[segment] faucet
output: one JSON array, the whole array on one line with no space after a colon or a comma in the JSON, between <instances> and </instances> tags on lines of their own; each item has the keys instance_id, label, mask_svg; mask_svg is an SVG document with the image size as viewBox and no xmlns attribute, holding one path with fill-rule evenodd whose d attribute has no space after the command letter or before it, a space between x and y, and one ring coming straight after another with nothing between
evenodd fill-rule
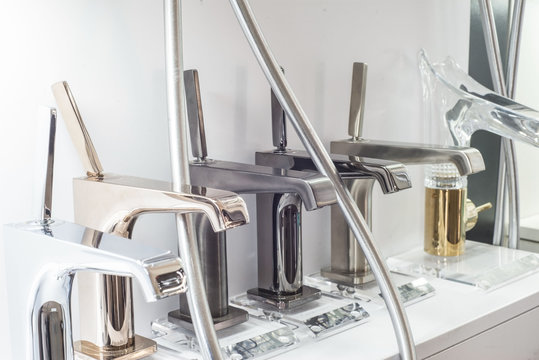
<instances>
[{"instance_id":1,"label":"faucet","mask_svg":"<svg viewBox=\"0 0 539 360\"><path fill-rule=\"evenodd\" d=\"M191 138L192 151L195 159L190 165L191 184L207 186L215 186L241 194L257 194L257 196L280 196L288 194L282 198L294 199L295 211L300 213L302 201L308 211L314 210L336 202L333 187L327 178L316 173L277 169L270 167L211 159L207 157L206 140L198 74L197 70L189 70L184 73L187 103L187 109ZM216 329L221 329L246 320L245 316L241 315L240 310L228 305L226 266L226 232L214 233L207 224L207 220L197 216L196 224L207 292ZM301 255L301 232L282 238L281 247L264 250L267 240L258 229L258 289L248 290L248 296L255 296L260 289L271 290L267 278L279 278L294 272L296 297L300 297L301 293L309 293L312 300L321 296L319 291L303 285ZM180 303L180 309L169 314L169 319L184 326L189 321L188 309ZM300 226L300 219L283 218L276 220L284 227ZM259 226L261 221L275 220L275 214L258 212L257 219ZM292 248L294 252L294 258L283 266L279 261L290 254Z\"/></svg>"},{"instance_id":2,"label":"faucet","mask_svg":"<svg viewBox=\"0 0 539 360\"><path fill-rule=\"evenodd\" d=\"M366 64L354 63L353 68L353 79L352 83L351 108L349 122L349 134L352 138L338 141L331 141L331 153L344 154L350 156L374 156L407 164L453 164L460 176L464 176L476 173L485 169L483 158L478 150L470 147L433 145L369 140L361 138L363 117L363 105L357 108L355 104L364 102L357 99L358 87L365 91L366 75L360 77L356 75L360 71L366 73ZM465 198L465 192L461 192L464 197L459 203L454 205L465 211L462 217L463 225L458 231L461 235L456 236L460 239L454 247L449 248L440 244L432 247L425 237L425 251L446 256L459 254L463 250L464 232L475 225L470 215L491 207L489 203L476 208L470 201ZM443 228L438 224L430 224L437 227L440 235L447 230L445 222ZM372 189L361 189L365 193L369 193ZM359 77L361 81L353 81ZM466 219L469 214L470 218Z\"/></svg>"},{"instance_id":3,"label":"faucet","mask_svg":"<svg viewBox=\"0 0 539 360\"><path fill-rule=\"evenodd\" d=\"M411 187L411 182L404 164L454 163L462 174L474 173L485 169L480 152L472 148L444 147L420 144L374 141L360 139L363 120L367 65L362 63L354 63L353 68L349 129L352 139L331 142L331 158L362 213L370 228L372 224L372 190L375 182L379 183L384 194L394 193ZM347 286L354 286L371 282L374 278L364 254L358 245L341 212L337 207L333 206L331 210L331 265L321 269L321 274L328 279ZM289 169L316 171L316 166L306 152L286 149L286 126L284 112L272 91L272 125L273 141L276 150L269 152L260 152L256 154L256 163Z\"/></svg>"},{"instance_id":4,"label":"faucet","mask_svg":"<svg viewBox=\"0 0 539 360\"><path fill-rule=\"evenodd\" d=\"M52 219L44 223L38 221L4 226L4 242L6 267L8 274L10 317L13 344L14 358L23 359L69 360L74 359L70 298L75 273L99 273L134 277L138 280L147 301L153 301L186 291L186 281L180 259L168 251L164 251L67 222ZM25 261L20 261L23 254Z\"/></svg>"},{"instance_id":5,"label":"faucet","mask_svg":"<svg viewBox=\"0 0 539 360\"><path fill-rule=\"evenodd\" d=\"M73 179L75 222L100 231L110 233L126 238L131 238L134 225L138 216L149 213L161 212L185 214L192 213L204 214L214 231L218 232L248 223L248 217L245 201L232 192L194 186L184 186L181 192L174 192L170 183L124 175L104 174L102 167L70 90L66 82L61 82L53 85L53 92L70 134L87 172L87 177ZM149 354L148 349L155 348L155 343L151 340L135 335L134 328L132 302L132 284L129 278L109 275L82 273L79 276L79 283L81 314L81 341L77 343L84 353L98 359L105 357L113 359L128 353L130 359L136 359Z\"/></svg>"}]
</instances>

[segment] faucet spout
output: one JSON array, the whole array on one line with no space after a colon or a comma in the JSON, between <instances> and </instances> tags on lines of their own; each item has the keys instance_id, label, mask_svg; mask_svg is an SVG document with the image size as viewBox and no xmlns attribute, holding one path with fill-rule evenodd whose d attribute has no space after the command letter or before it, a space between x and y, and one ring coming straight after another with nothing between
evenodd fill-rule
<instances>
[{"instance_id":1,"label":"faucet spout","mask_svg":"<svg viewBox=\"0 0 539 360\"><path fill-rule=\"evenodd\" d=\"M249 218L245 203L241 197L228 191L192 186L184 186L181 192L173 192L171 183L148 179L128 176L107 174L101 178L91 177L74 179L74 193L75 215L77 222L99 230L114 233L123 237L130 237L136 218L141 215L149 212L190 213L202 213L207 216L214 231L218 232L233 228L247 223Z\"/></svg>"},{"instance_id":2,"label":"faucet spout","mask_svg":"<svg viewBox=\"0 0 539 360\"><path fill-rule=\"evenodd\" d=\"M9 293L10 316L11 328L14 335L13 340L22 342L13 346L15 358L38 359L65 359L70 360L74 358L70 300L74 274L80 272L93 272L134 277L138 280L147 301L154 301L161 298L185 292L187 288L181 260L168 251L164 251L67 222L55 221L48 224L28 223L4 226L6 262L8 272L17 276L8 276L8 283L13 282L11 289L19 289ZM25 254L25 262L20 262L20 254Z\"/></svg>"},{"instance_id":3,"label":"faucet spout","mask_svg":"<svg viewBox=\"0 0 539 360\"><path fill-rule=\"evenodd\" d=\"M420 144L395 142L367 140L365 139L345 139L347 140L331 141L331 153L353 156L376 157L412 165L423 164L451 163L455 165L459 172L463 176L473 174L484 170L485 166L481 154L477 149L452 146L444 146Z\"/></svg>"},{"instance_id":4,"label":"faucet spout","mask_svg":"<svg viewBox=\"0 0 539 360\"><path fill-rule=\"evenodd\" d=\"M291 170L263 166L216 160L210 160L204 163L191 163L190 170L192 183L211 187L216 186L236 193L243 194L298 193L306 209L310 211L336 203L335 193L332 185L326 177L316 173Z\"/></svg>"},{"instance_id":5,"label":"faucet spout","mask_svg":"<svg viewBox=\"0 0 539 360\"><path fill-rule=\"evenodd\" d=\"M410 188L411 182L406 167L402 164L391 160L377 159L360 156L344 156L332 153L331 158L337 169L340 175L344 179L374 179L380 184L381 188L384 193L392 193ZM277 168L300 171L306 171L317 172L316 166L307 152L295 150L286 150L286 152L278 152L272 151L256 153L256 163Z\"/></svg>"}]
</instances>

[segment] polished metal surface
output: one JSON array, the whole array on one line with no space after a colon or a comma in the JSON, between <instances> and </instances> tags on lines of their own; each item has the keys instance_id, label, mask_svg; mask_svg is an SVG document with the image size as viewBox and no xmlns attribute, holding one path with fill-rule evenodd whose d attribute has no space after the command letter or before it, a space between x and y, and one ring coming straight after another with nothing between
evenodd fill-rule
<instances>
[{"instance_id":1,"label":"polished metal surface","mask_svg":"<svg viewBox=\"0 0 539 360\"><path fill-rule=\"evenodd\" d=\"M78 341L74 343L74 347L75 351L91 358L98 360L135 360L147 357L157 351L157 345L155 341L135 334L131 345L127 347L116 347L103 349L88 341Z\"/></svg>"},{"instance_id":2,"label":"polished metal surface","mask_svg":"<svg viewBox=\"0 0 539 360\"><path fill-rule=\"evenodd\" d=\"M186 100L183 76L182 28L181 23L181 0L164 0L165 60L167 92L167 113L169 128L169 141L173 190L179 191L184 184L190 184L187 143L188 142L186 110L185 108ZM178 247L185 264L185 270L190 282L190 290L187 297L199 345L204 359L223 359L214 326L204 287L204 280L199 258L198 247L193 221L190 215L182 216L176 214L176 220L178 236Z\"/></svg>"},{"instance_id":3,"label":"polished metal surface","mask_svg":"<svg viewBox=\"0 0 539 360\"><path fill-rule=\"evenodd\" d=\"M384 193L391 193L411 187L411 183L404 165L390 161L356 157L352 156L332 155L331 158L346 186L365 219L368 226L372 229L372 189L376 178ZM360 285L375 279L364 254L347 224L342 212L337 205L333 205L331 211L331 265L321 269L321 275L343 285L350 286ZM366 64L354 63L353 67L349 125L349 134L356 139L361 137L366 85ZM271 153L256 153L257 163L289 169L296 169L317 171L316 167L307 153L279 147ZM273 100L275 96L272 90L272 126L274 139L279 137L283 140L283 135L277 137L274 131L280 131L279 123L285 124L284 111L280 104L274 105Z\"/></svg>"},{"instance_id":4,"label":"polished metal surface","mask_svg":"<svg viewBox=\"0 0 539 360\"><path fill-rule=\"evenodd\" d=\"M507 245L512 248L517 248L519 240L520 216L519 203L517 170L515 148L513 141L507 137L502 137L502 141L500 161L500 169L498 182L497 201L498 207L496 214L493 243L496 245L502 245L505 234L504 230L505 220L504 212L507 205L509 218L508 227L508 241ZM479 7L482 17L482 24L486 48L494 90L499 94L503 96L507 96L507 88L503 71L503 65L500 52L498 37L495 24L493 11L490 0L479 0Z\"/></svg>"},{"instance_id":5,"label":"polished metal surface","mask_svg":"<svg viewBox=\"0 0 539 360\"><path fill-rule=\"evenodd\" d=\"M172 185L167 182L129 176L106 174L102 179L96 178L77 178L73 180L75 206L74 211L76 219L87 226L104 231L110 232L125 237L130 237L135 222L138 216L149 213L202 213L207 216L213 229L217 232L236 227L247 223L249 219L245 203L242 198L231 192L196 186L183 185L181 192L172 191Z\"/></svg>"},{"instance_id":6,"label":"polished metal surface","mask_svg":"<svg viewBox=\"0 0 539 360\"><path fill-rule=\"evenodd\" d=\"M301 252L301 203L303 199L307 210L313 210L336 202L333 187L327 178L315 173L276 169L269 167L208 159L197 156L198 148L193 148L193 154L197 159L190 165L191 183L208 186L217 185L221 188L244 194L257 194L257 199L265 193L270 200L264 211L258 210L259 287L274 291L278 294L296 292L301 288L303 280ZM213 233L203 222L197 222L195 227L197 231L202 261L203 271L210 307L216 326L223 327L223 324L218 324L218 319L226 320L229 325L238 320L231 321L226 315L229 309L228 302L226 271L226 235ZM195 131L191 128L192 143L205 143L203 113L200 93L193 95L191 91L200 92L197 76L193 76L194 70L187 70L186 81L195 84L186 84L187 98L198 99L188 103L189 123L194 126ZM181 318L173 319L175 312L168 316L174 322L183 322L189 311L180 301L180 310ZM286 202L285 209L273 209L274 198ZM275 288L266 280L259 280L266 277L275 278L282 287ZM267 233L260 230L260 223L269 224L271 231ZM276 246L272 247L272 241L278 238ZM280 229L288 229L291 231L283 234ZM286 216L290 211L294 211L292 216ZM268 246L267 251L259 251ZM210 256L207 249L213 250ZM286 201L293 199L292 204ZM216 244L222 244L217 248Z\"/></svg>"},{"instance_id":7,"label":"polished metal surface","mask_svg":"<svg viewBox=\"0 0 539 360\"><path fill-rule=\"evenodd\" d=\"M246 322L249 318L249 313L242 309L229 305L227 305L227 314L220 316L212 316L214 329L217 331L226 329L240 324ZM169 312L168 317L169 321L191 331L194 331L193 320L187 308L183 310L181 305L179 309ZM212 300L209 296L208 300L211 312ZM185 296L182 294L183 301L186 301ZM187 310L187 313L183 312Z\"/></svg>"},{"instance_id":8,"label":"polished metal surface","mask_svg":"<svg viewBox=\"0 0 539 360\"><path fill-rule=\"evenodd\" d=\"M88 176L100 176L103 170L95 149L87 131L71 91L67 82L63 81L52 85L52 89L58 108L64 119L66 126Z\"/></svg>"},{"instance_id":9,"label":"polished metal surface","mask_svg":"<svg viewBox=\"0 0 539 360\"><path fill-rule=\"evenodd\" d=\"M50 224L44 225L34 222L10 225L5 226L3 235L9 288L14 290L8 293L12 339L12 347L14 358L21 359L46 359L48 355L53 360L74 359L70 302L74 273L91 272L135 277L139 281L143 294L148 302L186 291L186 280L180 259L169 252L160 250L135 242L112 235L100 233L78 225L57 220ZM97 240L97 247L85 245L89 236ZM22 253L26 261L20 261Z\"/></svg>"},{"instance_id":10,"label":"polished metal surface","mask_svg":"<svg viewBox=\"0 0 539 360\"><path fill-rule=\"evenodd\" d=\"M370 229L371 225L371 207L372 188L376 180L384 193L392 193L412 187L405 165L387 160L353 157L333 154L331 158L346 186L365 219ZM337 205L332 205L331 214L331 266L321 269L322 275L339 283L351 286L365 283L374 280L372 273L363 252L354 237ZM289 171L294 170L311 171L315 172L317 169L311 157L305 151L291 150L287 149L286 151L257 152L255 156L257 164L276 167Z\"/></svg>"},{"instance_id":11,"label":"polished metal surface","mask_svg":"<svg viewBox=\"0 0 539 360\"><path fill-rule=\"evenodd\" d=\"M272 139L273 145L276 149L276 151L286 151L287 141L287 137L285 115L285 111L281 106L272 89L271 91L271 105L272 127ZM280 68L283 72L284 74L284 69Z\"/></svg>"},{"instance_id":12,"label":"polished metal surface","mask_svg":"<svg viewBox=\"0 0 539 360\"><path fill-rule=\"evenodd\" d=\"M520 47L524 13L525 9L525 0L513 0L512 19L509 34L508 47L507 62L506 79L505 83L507 88L507 96L514 99L515 95L516 82L518 70L519 61Z\"/></svg>"},{"instance_id":13,"label":"polished metal surface","mask_svg":"<svg viewBox=\"0 0 539 360\"><path fill-rule=\"evenodd\" d=\"M414 143L404 143L362 139L356 140L348 139L331 142L331 152L337 154L342 154L351 156L378 157L383 159L397 161L408 165L427 164L450 163L455 164L461 176L472 174L484 170L484 163L481 155L479 151L473 148L465 148L454 146L442 146Z\"/></svg>"},{"instance_id":14,"label":"polished metal surface","mask_svg":"<svg viewBox=\"0 0 539 360\"><path fill-rule=\"evenodd\" d=\"M447 257L462 255L465 250L466 201L467 195L466 188L452 189L440 189L425 187L425 212L424 251L432 255Z\"/></svg>"},{"instance_id":15,"label":"polished metal surface","mask_svg":"<svg viewBox=\"0 0 539 360\"><path fill-rule=\"evenodd\" d=\"M326 150L317 135L283 75L261 32L247 1L243 0L230 0L231 5L247 40L267 79L304 145L321 173L329 178L335 187L338 203L363 250L378 282L391 319L393 323L402 360L416 359L414 342L406 315L398 297L397 292L391 281L387 267L384 262L373 241L373 237L358 208L343 183Z\"/></svg>"},{"instance_id":16,"label":"polished metal surface","mask_svg":"<svg viewBox=\"0 0 539 360\"><path fill-rule=\"evenodd\" d=\"M280 310L287 310L296 308L315 300L320 299L321 295L321 291L318 289L304 285L297 291L290 294L282 293L278 293L264 289L258 288L249 289L247 293L249 298L268 305L268 309L276 308Z\"/></svg>"},{"instance_id":17,"label":"polished metal surface","mask_svg":"<svg viewBox=\"0 0 539 360\"><path fill-rule=\"evenodd\" d=\"M113 233L130 239L136 219L143 214L152 212L169 212L178 214L197 213L205 213L216 232L244 224L249 220L244 201L235 194L229 192L185 185L180 192L172 191L173 186L169 183L134 177L104 174L101 167L98 172L86 169L91 176L74 180L74 212L76 222L101 231ZM138 358L149 351L141 346L147 341L135 342L132 284L129 278L96 274L79 274L79 284L81 315L81 338L85 345L81 349L91 349L90 355L98 353L100 357L114 357L119 353L127 353L128 358ZM73 139L84 138L84 148L91 147L91 140L67 83L54 84L54 94L62 104L61 111ZM89 153L78 148L82 158L88 164L100 164L94 150ZM88 238L90 244L95 239ZM93 350L92 344L99 350ZM87 157L94 158L90 162Z\"/></svg>"},{"instance_id":18,"label":"polished metal surface","mask_svg":"<svg viewBox=\"0 0 539 360\"><path fill-rule=\"evenodd\" d=\"M40 108L39 113L37 130L38 138L36 142L37 151L36 152L34 179L38 179L34 182L36 187L35 192L37 199L35 200L36 210L35 218L40 220L44 223L51 221L52 205L53 179L55 141L57 116L55 108Z\"/></svg>"},{"instance_id":19,"label":"polished metal surface","mask_svg":"<svg viewBox=\"0 0 539 360\"><path fill-rule=\"evenodd\" d=\"M40 341L41 359L39 360L51 360L64 359L66 358L65 353L66 345L63 331L64 327L64 321L65 315L61 305L57 302L53 301L49 301L42 305L40 311L38 318L38 336Z\"/></svg>"},{"instance_id":20,"label":"polished metal surface","mask_svg":"<svg viewBox=\"0 0 539 360\"><path fill-rule=\"evenodd\" d=\"M353 157L335 154L332 154L330 157L340 175L344 178L355 179L374 179L378 181L384 193L391 193L406 189L411 187L411 181L409 177L405 166L400 163L389 160L364 157ZM266 151L268 152L256 152L255 157L255 162L260 165L286 170L299 171L305 171L318 172L317 168L313 160L306 151L286 149L286 152ZM295 172L288 172L289 175Z\"/></svg>"}]
</instances>

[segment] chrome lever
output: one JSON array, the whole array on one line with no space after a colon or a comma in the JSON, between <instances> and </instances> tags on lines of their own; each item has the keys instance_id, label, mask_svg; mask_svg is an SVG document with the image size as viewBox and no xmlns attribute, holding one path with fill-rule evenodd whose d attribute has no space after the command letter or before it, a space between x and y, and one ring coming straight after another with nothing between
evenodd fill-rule
<instances>
[{"instance_id":1,"label":"chrome lever","mask_svg":"<svg viewBox=\"0 0 539 360\"><path fill-rule=\"evenodd\" d=\"M361 138L362 134L363 119L365 103L366 86L367 76L367 70L368 68L366 63L361 63L355 62L353 65L353 69L351 90L350 109L348 134L355 140Z\"/></svg>"},{"instance_id":2,"label":"chrome lever","mask_svg":"<svg viewBox=\"0 0 539 360\"><path fill-rule=\"evenodd\" d=\"M207 157L207 147L203 114L198 73L197 69L192 69L184 71L184 79L187 111L191 141L192 154L196 159L197 162L203 162Z\"/></svg>"},{"instance_id":3,"label":"chrome lever","mask_svg":"<svg viewBox=\"0 0 539 360\"><path fill-rule=\"evenodd\" d=\"M95 149L83 121L77 105L67 82L63 81L52 85L52 91L69 133L76 148L88 176L93 177L102 177L103 169Z\"/></svg>"},{"instance_id":4,"label":"chrome lever","mask_svg":"<svg viewBox=\"0 0 539 360\"><path fill-rule=\"evenodd\" d=\"M38 135L35 165L36 173L34 177L38 179L35 190L36 211L35 218L42 224L47 224L52 222L52 202L53 180L54 154L57 115L56 108L46 108L39 109L37 129Z\"/></svg>"}]
</instances>

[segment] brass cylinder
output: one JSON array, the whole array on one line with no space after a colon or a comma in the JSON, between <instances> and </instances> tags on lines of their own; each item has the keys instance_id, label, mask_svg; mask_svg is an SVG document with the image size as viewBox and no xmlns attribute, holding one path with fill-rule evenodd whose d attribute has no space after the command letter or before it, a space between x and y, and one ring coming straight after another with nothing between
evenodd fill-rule
<instances>
[{"instance_id":1,"label":"brass cylinder","mask_svg":"<svg viewBox=\"0 0 539 360\"><path fill-rule=\"evenodd\" d=\"M425 227L424 250L430 254L440 256L457 256L464 253L465 245L465 212L466 188L456 189L438 189L426 187L425 206Z\"/></svg>"}]
</instances>

